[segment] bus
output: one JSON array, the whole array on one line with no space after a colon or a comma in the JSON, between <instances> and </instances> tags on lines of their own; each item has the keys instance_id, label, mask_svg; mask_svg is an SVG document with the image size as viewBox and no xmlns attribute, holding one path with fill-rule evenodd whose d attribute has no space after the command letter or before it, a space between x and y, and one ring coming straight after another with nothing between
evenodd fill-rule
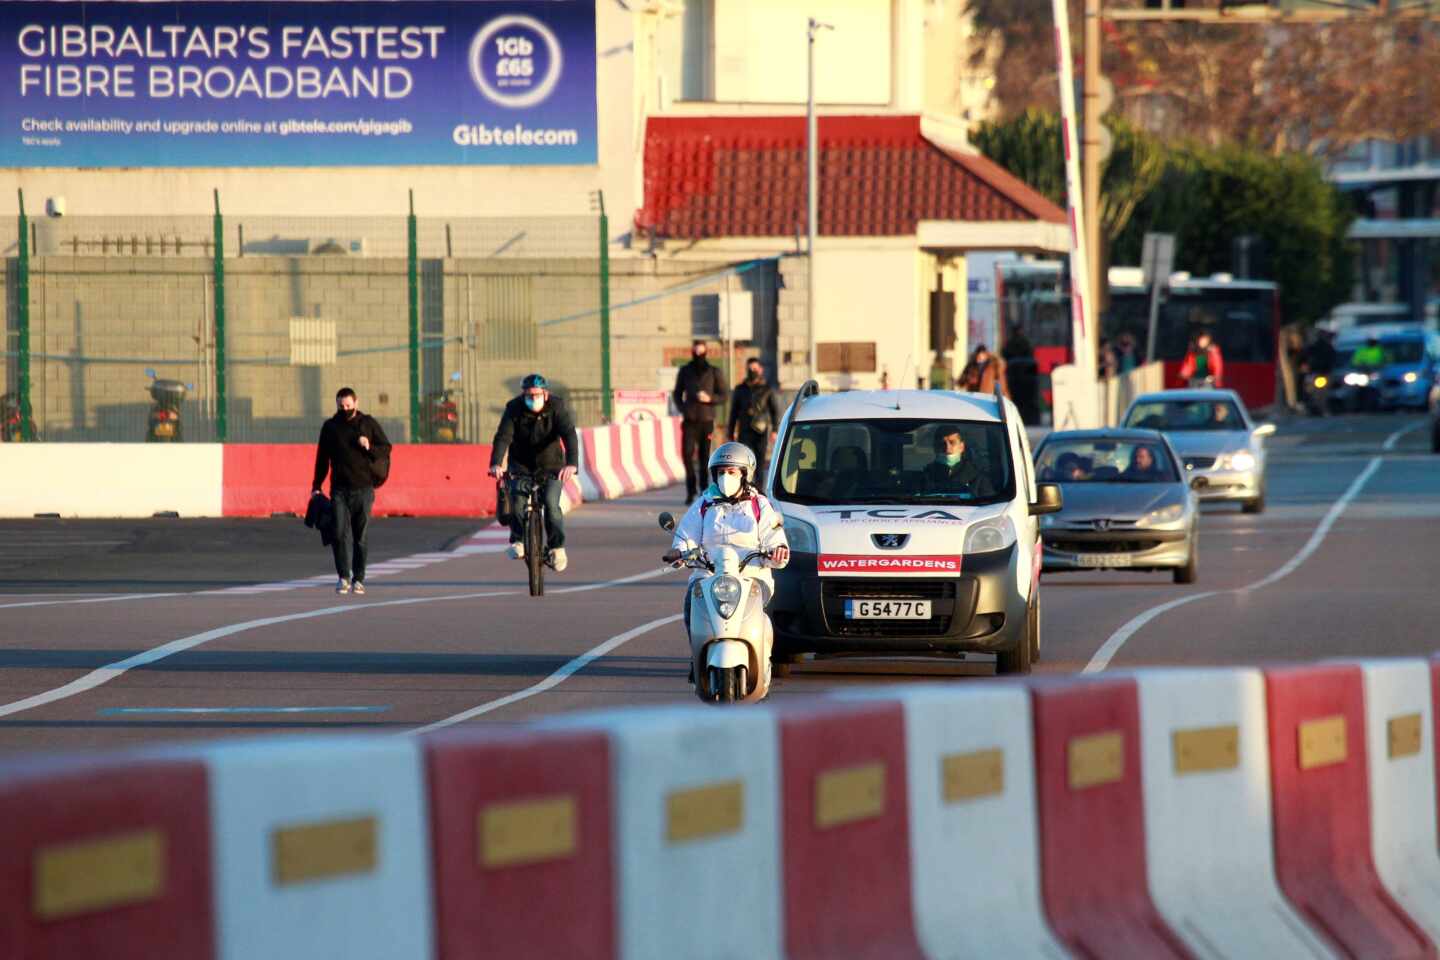
<instances>
[{"instance_id":1,"label":"bus","mask_svg":"<svg viewBox=\"0 0 1440 960\"><path fill-rule=\"evenodd\" d=\"M1198 279L1186 273L1175 273L1163 293L1157 323L1156 359L1163 362L1166 388L1184 387L1178 373L1192 337L1204 328L1221 348L1224 361L1223 385L1238 392L1249 408L1267 407L1276 401L1278 381L1277 363L1280 317L1278 285L1270 281L1238 280L1224 273ZM1055 366L1072 360L1068 278L1059 261L1013 261L996 264L997 315L1002 332L1017 324L1031 341L1040 375L1045 378ZM1112 267L1109 272L1110 306L1101 317L1101 337L1113 341L1126 331L1134 336L1141 361L1146 356L1150 299L1139 268Z\"/></svg>"}]
</instances>

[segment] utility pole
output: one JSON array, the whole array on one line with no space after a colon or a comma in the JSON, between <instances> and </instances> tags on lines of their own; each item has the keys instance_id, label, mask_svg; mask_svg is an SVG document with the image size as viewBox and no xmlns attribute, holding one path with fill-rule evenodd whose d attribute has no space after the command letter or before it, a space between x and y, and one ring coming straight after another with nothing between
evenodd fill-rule
<instances>
[{"instance_id":1,"label":"utility pole","mask_svg":"<svg viewBox=\"0 0 1440 960\"><path fill-rule=\"evenodd\" d=\"M807 176L807 285L806 313L809 343L808 360L810 379L818 377L815 296L815 246L818 227L818 156L819 152L815 95L815 41L818 30L835 28L812 17L807 22L807 103L806 126Z\"/></svg>"},{"instance_id":2,"label":"utility pole","mask_svg":"<svg viewBox=\"0 0 1440 960\"><path fill-rule=\"evenodd\" d=\"M1088 323L1097 324L1101 305L1105 302L1106 278L1105 261L1101 247L1100 191L1102 154L1101 93L1101 34L1102 0L1085 0L1084 39L1084 98L1082 150L1084 213L1089 281L1089 295L1093 306ZM1098 331L1090 343L1098 343Z\"/></svg>"}]
</instances>

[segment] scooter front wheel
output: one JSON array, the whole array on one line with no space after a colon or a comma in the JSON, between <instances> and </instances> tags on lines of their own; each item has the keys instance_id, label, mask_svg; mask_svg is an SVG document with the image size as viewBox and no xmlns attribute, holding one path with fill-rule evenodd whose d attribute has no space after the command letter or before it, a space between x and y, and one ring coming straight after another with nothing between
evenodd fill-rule
<instances>
[{"instance_id":1,"label":"scooter front wheel","mask_svg":"<svg viewBox=\"0 0 1440 960\"><path fill-rule=\"evenodd\" d=\"M744 699L747 691L746 669L743 665L731 668L723 668L713 667L709 669L709 691L712 702L721 704L738 702Z\"/></svg>"}]
</instances>

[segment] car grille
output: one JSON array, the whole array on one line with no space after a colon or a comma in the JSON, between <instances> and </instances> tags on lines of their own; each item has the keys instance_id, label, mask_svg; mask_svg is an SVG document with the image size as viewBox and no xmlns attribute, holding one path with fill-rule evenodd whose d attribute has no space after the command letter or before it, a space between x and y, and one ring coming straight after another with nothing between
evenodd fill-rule
<instances>
[{"instance_id":1,"label":"car grille","mask_svg":"<svg viewBox=\"0 0 1440 960\"><path fill-rule=\"evenodd\" d=\"M967 612L973 604L974 585L972 581L945 579L921 580L851 580L826 578L821 583L824 617L831 635L854 637L937 637L946 635L950 629L959 597L958 585L967 591L964 607ZM844 618L844 603L845 599L867 599L877 597L911 599L927 599L932 601L932 616L929 620L851 621Z\"/></svg>"},{"instance_id":2,"label":"car grille","mask_svg":"<svg viewBox=\"0 0 1440 960\"><path fill-rule=\"evenodd\" d=\"M1149 550L1159 546L1163 541L1156 539L1147 538L1143 539L1109 540L1069 540L1059 539L1055 540L1045 539L1045 545L1057 551L1067 553L1133 553Z\"/></svg>"},{"instance_id":3,"label":"car grille","mask_svg":"<svg viewBox=\"0 0 1440 960\"><path fill-rule=\"evenodd\" d=\"M1216 457L1187 457L1184 462L1189 469L1205 470L1210 469L1216 464Z\"/></svg>"}]
</instances>

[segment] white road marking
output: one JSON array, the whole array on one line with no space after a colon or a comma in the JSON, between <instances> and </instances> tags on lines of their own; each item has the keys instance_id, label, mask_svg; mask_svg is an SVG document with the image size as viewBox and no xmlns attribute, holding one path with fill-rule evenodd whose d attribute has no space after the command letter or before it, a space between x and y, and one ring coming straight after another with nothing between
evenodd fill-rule
<instances>
[{"instance_id":1,"label":"white road marking","mask_svg":"<svg viewBox=\"0 0 1440 960\"><path fill-rule=\"evenodd\" d=\"M82 599L73 599L34 601L15 603L0 604L0 609L60 605L104 603L181 596L181 593L153 593L149 594L127 594L98 597L89 597Z\"/></svg>"},{"instance_id":2,"label":"white road marking","mask_svg":"<svg viewBox=\"0 0 1440 960\"><path fill-rule=\"evenodd\" d=\"M606 655L630 640L666 625L678 622L682 614L673 614L638 626L612 637L571 660L544 679L519 691L474 707L445 719L408 731L408 735L427 733L472 719L550 690L595 660Z\"/></svg>"},{"instance_id":3,"label":"white road marking","mask_svg":"<svg viewBox=\"0 0 1440 960\"><path fill-rule=\"evenodd\" d=\"M1382 446L1382 450L1394 450L1399 440L1404 436L1426 425L1429 420L1422 420L1397 431L1388 437Z\"/></svg>"},{"instance_id":4,"label":"white road marking","mask_svg":"<svg viewBox=\"0 0 1440 960\"><path fill-rule=\"evenodd\" d=\"M1104 670L1131 636L1161 614L1192 602L1225 593L1247 593L1271 585L1292 573L1316 551L1347 506L1355 499L1380 466L1383 458L1377 456L1373 458L1339 498L1330 507L1306 543L1288 562L1266 577L1251 584L1230 590L1205 592L1188 595L1148 609L1137 615L1114 632L1084 667L1081 673L1096 673ZM1415 427L1409 426L1393 433L1385 442L1387 450L1401 436Z\"/></svg>"}]
</instances>

